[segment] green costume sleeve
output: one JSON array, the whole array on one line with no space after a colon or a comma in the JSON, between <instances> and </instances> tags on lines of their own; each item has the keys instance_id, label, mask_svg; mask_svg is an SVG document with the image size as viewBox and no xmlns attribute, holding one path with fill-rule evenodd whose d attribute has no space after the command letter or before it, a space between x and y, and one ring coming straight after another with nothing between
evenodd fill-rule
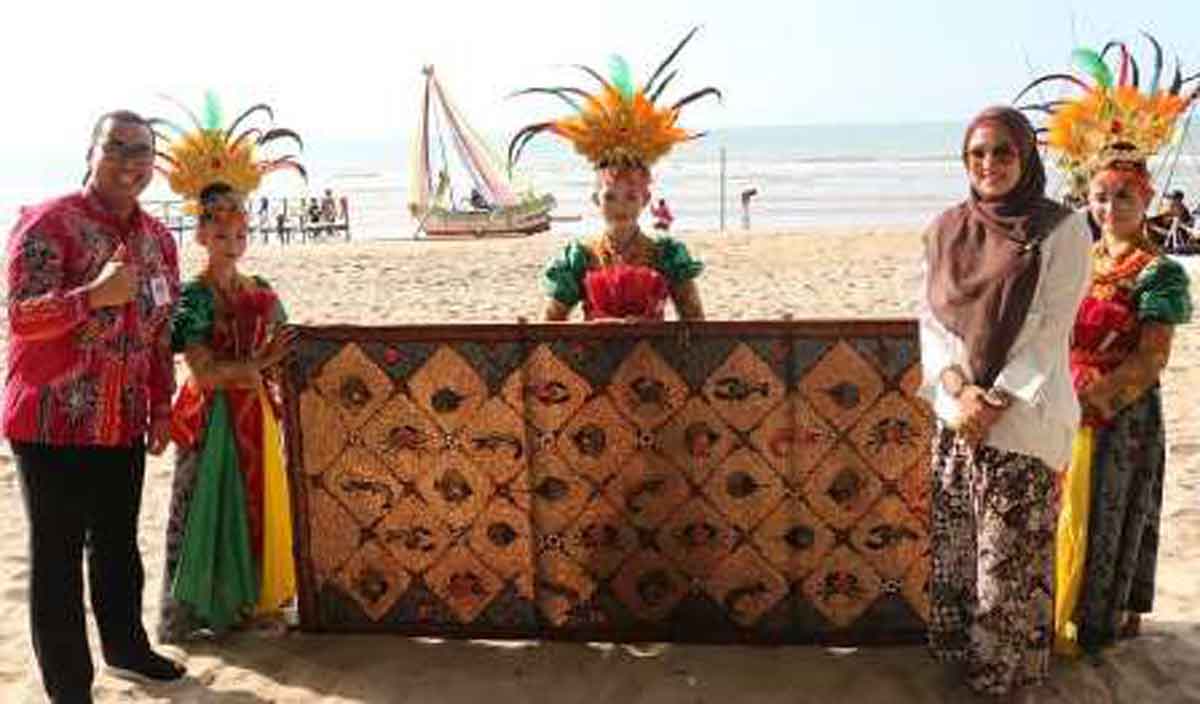
<instances>
[{"instance_id":1,"label":"green costume sleeve","mask_svg":"<svg viewBox=\"0 0 1200 704\"><path fill-rule=\"evenodd\" d=\"M276 293L276 305L274 313L270 322L277 326L285 325L288 321L287 311L281 300ZM255 275L253 278L258 286L274 291L274 289L266 279L260 276Z\"/></svg>"},{"instance_id":2,"label":"green costume sleeve","mask_svg":"<svg viewBox=\"0 0 1200 704\"><path fill-rule=\"evenodd\" d=\"M192 344L206 343L210 340L213 325L215 301L212 292L197 280L189 283L182 289L180 301L172 318L171 333L172 350L180 353Z\"/></svg>"},{"instance_id":3,"label":"green costume sleeve","mask_svg":"<svg viewBox=\"0 0 1200 704\"><path fill-rule=\"evenodd\" d=\"M692 257L683 243L671 237L661 237L656 240L659 250L657 267L673 286L696 278L702 272L704 267L703 263Z\"/></svg>"},{"instance_id":4,"label":"green costume sleeve","mask_svg":"<svg viewBox=\"0 0 1200 704\"><path fill-rule=\"evenodd\" d=\"M583 279L587 269L590 256L585 246L578 242L570 242L564 250L549 263L543 274L542 284L547 295L567 306L575 306L583 297Z\"/></svg>"},{"instance_id":5,"label":"green costume sleeve","mask_svg":"<svg viewBox=\"0 0 1200 704\"><path fill-rule=\"evenodd\" d=\"M1161 256L1146 267L1138 277L1134 291L1134 298L1137 302L1137 314L1140 321L1174 325L1190 322L1193 309L1189 291L1189 279L1185 270L1178 262L1165 256Z\"/></svg>"}]
</instances>

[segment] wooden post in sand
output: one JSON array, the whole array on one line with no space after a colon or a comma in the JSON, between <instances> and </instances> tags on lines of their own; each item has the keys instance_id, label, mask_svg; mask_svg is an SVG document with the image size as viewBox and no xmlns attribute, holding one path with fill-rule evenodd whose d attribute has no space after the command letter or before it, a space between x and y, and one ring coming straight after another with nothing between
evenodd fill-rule
<instances>
[{"instance_id":1,"label":"wooden post in sand","mask_svg":"<svg viewBox=\"0 0 1200 704\"><path fill-rule=\"evenodd\" d=\"M723 234L725 230L726 216L726 149L723 145L720 149L720 230Z\"/></svg>"}]
</instances>

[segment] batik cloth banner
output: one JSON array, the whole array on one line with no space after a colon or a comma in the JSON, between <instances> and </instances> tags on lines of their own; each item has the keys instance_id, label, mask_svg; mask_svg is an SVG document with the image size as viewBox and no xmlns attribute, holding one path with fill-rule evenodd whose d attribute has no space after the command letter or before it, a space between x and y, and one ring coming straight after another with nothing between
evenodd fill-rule
<instances>
[{"instance_id":1,"label":"batik cloth banner","mask_svg":"<svg viewBox=\"0 0 1200 704\"><path fill-rule=\"evenodd\" d=\"M300 328L299 348L286 367L286 418L302 628L314 631L403 633L454 637L849 644L914 641L923 635L928 607L927 467L932 416L914 394L919 378L915 324L907 320L743 323Z\"/></svg>"}]
</instances>

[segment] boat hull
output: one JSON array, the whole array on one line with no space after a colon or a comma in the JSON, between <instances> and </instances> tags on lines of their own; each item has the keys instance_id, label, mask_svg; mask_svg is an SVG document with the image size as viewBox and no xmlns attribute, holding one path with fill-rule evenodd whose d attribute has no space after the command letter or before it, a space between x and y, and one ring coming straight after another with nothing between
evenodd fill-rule
<instances>
[{"instance_id":1,"label":"boat hull","mask_svg":"<svg viewBox=\"0 0 1200 704\"><path fill-rule=\"evenodd\" d=\"M423 229L428 237L437 239L456 238L517 237L530 235L549 230L551 219L549 214L555 203L552 196L547 195L532 203L489 211L449 211L436 208L425 215Z\"/></svg>"}]
</instances>

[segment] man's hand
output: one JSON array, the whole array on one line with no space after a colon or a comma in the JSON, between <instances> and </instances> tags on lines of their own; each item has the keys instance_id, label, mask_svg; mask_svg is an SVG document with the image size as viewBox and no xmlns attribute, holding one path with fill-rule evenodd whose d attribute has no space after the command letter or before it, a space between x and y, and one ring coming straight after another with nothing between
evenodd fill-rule
<instances>
[{"instance_id":1,"label":"man's hand","mask_svg":"<svg viewBox=\"0 0 1200 704\"><path fill-rule=\"evenodd\" d=\"M88 301L90 308L94 309L124 305L133 300L137 293L139 282L139 273L136 265L128 262L124 245L120 245L97 278L88 288Z\"/></svg>"},{"instance_id":2,"label":"man's hand","mask_svg":"<svg viewBox=\"0 0 1200 704\"><path fill-rule=\"evenodd\" d=\"M170 424L169 419L165 418L153 421L149 434L147 449L148 453L154 456L158 456L164 453L170 442Z\"/></svg>"}]
</instances>

